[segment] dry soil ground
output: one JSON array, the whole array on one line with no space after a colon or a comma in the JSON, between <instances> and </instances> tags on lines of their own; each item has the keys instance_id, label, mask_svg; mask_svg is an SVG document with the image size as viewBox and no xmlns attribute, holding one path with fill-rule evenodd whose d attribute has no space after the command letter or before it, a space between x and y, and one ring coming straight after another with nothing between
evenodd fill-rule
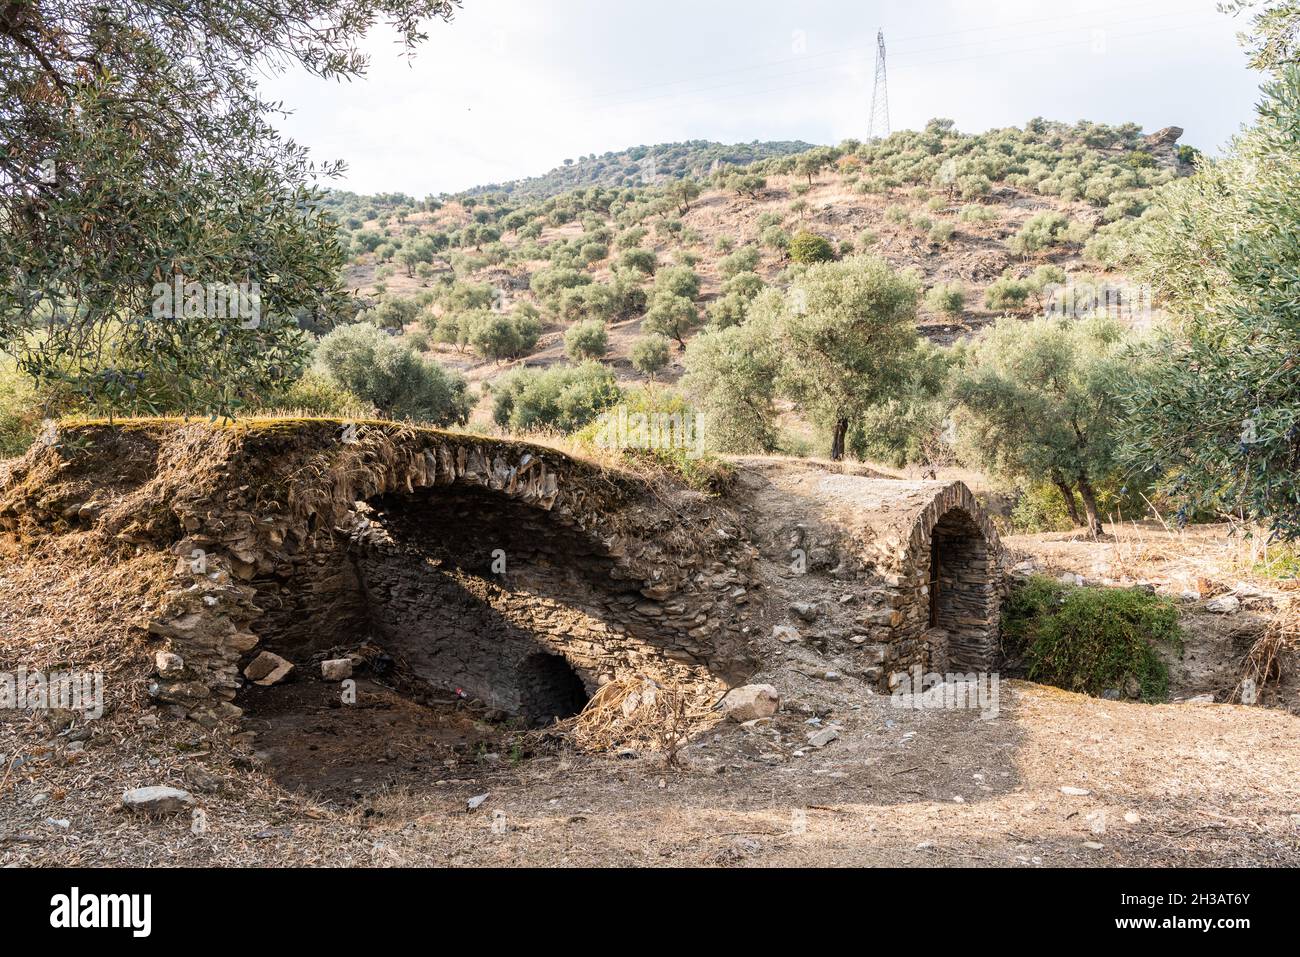
<instances>
[{"instance_id":1,"label":"dry soil ground","mask_svg":"<svg viewBox=\"0 0 1300 957\"><path fill-rule=\"evenodd\" d=\"M108 673L109 703L103 719L85 724L58 713L0 712L0 861L6 865L774 865L1300 865L1300 718L1282 708L1192 703L1156 705L1100 700L1016 680L1001 683L997 712L903 708L859 683L826 644L765 639L759 680L779 688L784 706L774 718L749 726L720 721L696 735L673 768L655 753L581 754L557 740L519 735L455 701L416 701L395 691L401 675L363 675L356 705L341 706L328 686L308 680L263 691L248 723L256 736L250 748L152 711L145 698L150 652L129 624L148 613L152 582L167 566L148 555L108 568L78 564L75 536L57 546L0 555L0 672L23 660L99 662ZM1119 531L1106 543L1036 535L1008 542L1016 560L1032 559L1050 571L1150 580L1165 588L1182 587L1174 570L1197 567L1223 545L1222 529L1191 535L1144 529L1145 553ZM120 809L124 790L161 783L191 791L198 811L151 821ZM779 529L798 492L797 475L779 465L767 467L771 523ZM1220 694L1232 675L1217 668L1185 675L1186 690ZM829 728L839 737L818 748L808 738ZM1228 586L1238 568L1219 555ZM767 569L777 589L782 567L773 560ZM1209 614L1189 600L1190 615Z\"/></svg>"}]
</instances>

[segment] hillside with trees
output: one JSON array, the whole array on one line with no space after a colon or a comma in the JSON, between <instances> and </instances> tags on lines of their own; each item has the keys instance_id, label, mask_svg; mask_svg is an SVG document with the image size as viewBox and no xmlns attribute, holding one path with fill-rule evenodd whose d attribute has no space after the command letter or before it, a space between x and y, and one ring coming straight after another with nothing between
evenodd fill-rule
<instances>
[{"instance_id":1,"label":"hillside with trees","mask_svg":"<svg viewBox=\"0 0 1300 957\"><path fill-rule=\"evenodd\" d=\"M562 164L541 175L503 183L480 185L458 195L473 197L499 192L514 200L544 200L568 191L593 186L612 187L634 187L662 180L704 177L725 167L746 165L769 158L786 156L807 151L813 145L800 141L753 142L729 145L705 140L637 146L598 155L593 153L565 159Z\"/></svg>"}]
</instances>

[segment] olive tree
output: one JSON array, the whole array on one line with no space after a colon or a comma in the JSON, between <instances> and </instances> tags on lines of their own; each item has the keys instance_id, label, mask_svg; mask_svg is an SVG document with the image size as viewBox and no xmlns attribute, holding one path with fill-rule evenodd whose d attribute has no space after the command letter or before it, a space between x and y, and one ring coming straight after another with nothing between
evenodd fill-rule
<instances>
[{"instance_id":1,"label":"olive tree","mask_svg":"<svg viewBox=\"0 0 1300 957\"><path fill-rule=\"evenodd\" d=\"M1136 375L1130 355L1126 352L1124 328L1111 318L1096 317L1080 321L1042 317L1026 322L1005 317L981 333L956 374L952 389L959 444L967 460L995 475L1015 481L1053 484L1061 493L1072 518L1079 522L1074 490L1085 504L1087 529L1095 536L1103 531L1095 487L1117 472L1118 430L1123 411L1119 390Z\"/></svg>"},{"instance_id":2,"label":"olive tree","mask_svg":"<svg viewBox=\"0 0 1300 957\"><path fill-rule=\"evenodd\" d=\"M277 107L258 93L257 73L297 65L320 77L356 77L367 67L358 42L371 25L386 20L409 49L425 38L419 23L428 17L450 17L456 6L446 0L196 0L181 6L167 0L110 4L97 0L31 0L0 4L0 124L6 140L0 166L0 349L14 356L25 374L78 392L92 406L125 411L206 411L228 415L292 381L305 365L311 346L299 326L327 328L346 313L346 296L339 278L344 259L335 220L321 209L317 177L338 172L337 165L313 166L302 148L277 133L270 121ZM231 316L223 289L244 289L254 307ZM185 289L183 309L162 299L167 287Z\"/></svg>"},{"instance_id":3,"label":"olive tree","mask_svg":"<svg viewBox=\"0 0 1300 957\"><path fill-rule=\"evenodd\" d=\"M852 423L899 384L907 373L907 359L917 340L915 324L920 287L913 276L897 273L884 260L866 256L808 266L784 295L760 295L751 308L751 318L774 309L777 313L770 320L782 360L780 389L831 431L830 457L836 461L844 457L846 436Z\"/></svg>"}]
</instances>

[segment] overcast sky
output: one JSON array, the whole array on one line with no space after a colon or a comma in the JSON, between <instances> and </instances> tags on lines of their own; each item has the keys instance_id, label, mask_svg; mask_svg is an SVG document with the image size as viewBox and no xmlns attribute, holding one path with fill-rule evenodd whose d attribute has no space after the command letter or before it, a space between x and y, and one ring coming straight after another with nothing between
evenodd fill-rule
<instances>
[{"instance_id":1,"label":"overcast sky","mask_svg":"<svg viewBox=\"0 0 1300 957\"><path fill-rule=\"evenodd\" d=\"M865 136L872 88L877 27L885 30L892 128L917 128L934 115L952 118L963 132L1021 124L1035 115L1064 121L1137 122L1149 132L1172 124L1186 128L1183 141L1214 153L1252 116L1261 77L1249 71L1235 35L1243 24L1216 11L1215 0L753 0L467 0L454 22L429 24L429 38L408 61L388 32L376 32L363 43L372 60L366 78L342 84L293 72L266 79L263 91L293 111L279 126L320 158L345 160L348 174L334 185L360 192L400 191L419 196L542 173L566 159L635 145L695 139L729 142L796 139L829 144Z\"/></svg>"}]
</instances>

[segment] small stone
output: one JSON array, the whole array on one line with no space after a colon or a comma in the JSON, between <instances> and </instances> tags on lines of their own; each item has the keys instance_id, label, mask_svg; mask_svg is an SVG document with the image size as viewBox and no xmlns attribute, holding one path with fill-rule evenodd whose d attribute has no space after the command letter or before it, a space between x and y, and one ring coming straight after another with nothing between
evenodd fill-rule
<instances>
[{"instance_id":1,"label":"small stone","mask_svg":"<svg viewBox=\"0 0 1300 957\"><path fill-rule=\"evenodd\" d=\"M805 602L794 602L789 607L790 612L802 620L810 623L816 620L819 615L819 610L816 604Z\"/></svg>"},{"instance_id":2,"label":"small stone","mask_svg":"<svg viewBox=\"0 0 1300 957\"><path fill-rule=\"evenodd\" d=\"M350 678L353 672L353 664L350 658L343 658L321 661L321 674L323 679L327 681L340 681Z\"/></svg>"},{"instance_id":3,"label":"small stone","mask_svg":"<svg viewBox=\"0 0 1300 957\"><path fill-rule=\"evenodd\" d=\"M262 651L244 670L244 676L259 686L272 686L284 680L292 671L294 667L293 663L269 651Z\"/></svg>"},{"instance_id":4,"label":"small stone","mask_svg":"<svg viewBox=\"0 0 1300 957\"><path fill-rule=\"evenodd\" d=\"M838 730L831 728L825 728L808 736L808 744L819 749L836 740L840 737Z\"/></svg>"},{"instance_id":5,"label":"small stone","mask_svg":"<svg viewBox=\"0 0 1300 957\"><path fill-rule=\"evenodd\" d=\"M1241 603L1240 599L1232 595L1227 595L1208 601L1205 607L1207 611L1219 614L1232 614L1238 612L1241 607Z\"/></svg>"},{"instance_id":6,"label":"small stone","mask_svg":"<svg viewBox=\"0 0 1300 957\"><path fill-rule=\"evenodd\" d=\"M772 637L788 645L800 641L799 631L791 625L777 625L773 627Z\"/></svg>"},{"instance_id":7,"label":"small stone","mask_svg":"<svg viewBox=\"0 0 1300 957\"><path fill-rule=\"evenodd\" d=\"M475 810L483 804L489 795L487 792L483 794L470 797L467 801L467 810L471 811Z\"/></svg>"},{"instance_id":8,"label":"small stone","mask_svg":"<svg viewBox=\"0 0 1300 957\"><path fill-rule=\"evenodd\" d=\"M129 810L152 815L162 815L174 813L184 810L194 804L194 798L186 791L166 786L149 786L125 791L122 797L122 803Z\"/></svg>"},{"instance_id":9,"label":"small stone","mask_svg":"<svg viewBox=\"0 0 1300 957\"><path fill-rule=\"evenodd\" d=\"M730 689L719 705L726 717L739 723L772 716L780 709L780 698L775 688L768 684L743 685Z\"/></svg>"},{"instance_id":10,"label":"small stone","mask_svg":"<svg viewBox=\"0 0 1300 957\"><path fill-rule=\"evenodd\" d=\"M1060 789L1061 793L1073 796L1088 796L1092 792L1088 789L1072 786L1062 786Z\"/></svg>"},{"instance_id":11,"label":"small stone","mask_svg":"<svg viewBox=\"0 0 1300 957\"><path fill-rule=\"evenodd\" d=\"M1123 820L1130 825L1138 824L1140 821L1140 817L1138 813L1131 811L1124 813Z\"/></svg>"},{"instance_id":12,"label":"small stone","mask_svg":"<svg viewBox=\"0 0 1300 957\"><path fill-rule=\"evenodd\" d=\"M155 664L158 674L162 677L171 677L183 672L185 665L181 656L172 652L160 651L155 654Z\"/></svg>"},{"instance_id":13,"label":"small stone","mask_svg":"<svg viewBox=\"0 0 1300 957\"><path fill-rule=\"evenodd\" d=\"M1094 850L1102 850L1104 845L1100 843L1091 841L1083 842L1082 846L1087 849Z\"/></svg>"}]
</instances>

